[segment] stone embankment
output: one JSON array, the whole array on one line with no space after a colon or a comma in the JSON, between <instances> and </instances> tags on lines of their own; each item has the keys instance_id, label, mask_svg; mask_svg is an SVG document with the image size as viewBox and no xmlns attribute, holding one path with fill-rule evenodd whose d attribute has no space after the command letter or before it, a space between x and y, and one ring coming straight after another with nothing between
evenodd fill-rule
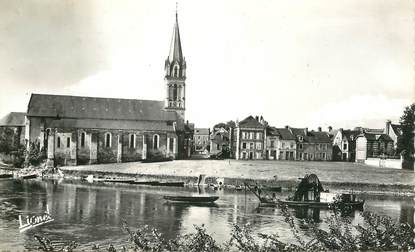
<instances>
[{"instance_id":1,"label":"stone embankment","mask_svg":"<svg viewBox=\"0 0 415 252\"><path fill-rule=\"evenodd\" d=\"M125 178L133 178L140 181L183 181L187 184L197 184L201 174L205 177L204 184L217 184L221 181L224 186L238 186L247 181L256 182L262 185L276 185L281 186L286 190L292 190L297 184L300 178L306 174L315 173L320 179L325 187L343 191L353 191L357 193L414 195L415 174L411 171L370 167L362 164L335 162L300 162L278 161L247 161L225 160L181 160L179 161L152 163L141 163L137 162L129 163L105 164L86 166L60 167L66 176L78 178L93 174L94 176Z\"/></svg>"}]
</instances>

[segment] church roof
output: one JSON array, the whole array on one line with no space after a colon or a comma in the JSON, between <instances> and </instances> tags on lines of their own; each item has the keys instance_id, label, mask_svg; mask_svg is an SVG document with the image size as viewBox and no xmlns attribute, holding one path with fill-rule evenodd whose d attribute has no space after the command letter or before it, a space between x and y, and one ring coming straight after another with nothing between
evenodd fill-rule
<instances>
[{"instance_id":1,"label":"church roof","mask_svg":"<svg viewBox=\"0 0 415 252\"><path fill-rule=\"evenodd\" d=\"M124 120L169 121L177 121L177 112L164 110L164 101L141 100L91 97L72 96L60 95L32 94L28 107L27 116L36 117L49 117L62 118L85 119L95 119Z\"/></svg>"},{"instance_id":2,"label":"church roof","mask_svg":"<svg viewBox=\"0 0 415 252\"><path fill-rule=\"evenodd\" d=\"M169 124L165 121L146 121L126 120L94 119L81 119L66 119L54 120L47 126L53 128L70 128L93 129L106 129L129 130L146 130L167 131L174 132L175 130L173 124Z\"/></svg>"},{"instance_id":3,"label":"church roof","mask_svg":"<svg viewBox=\"0 0 415 252\"><path fill-rule=\"evenodd\" d=\"M24 126L25 124L25 117L26 113L20 112L11 112L8 114L0 119L0 126Z\"/></svg>"},{"instance_id":4,"label":"church roof","mask_svg":"<svg viewBox=\"0 0 415 252\"><path fill-rule=\"evenodd\" d=\"M169 55L168 59L170 63L171 62L176 61L176 60L180 62L183 60L183 55L182 51L180 35L179 30L177 14L176 12L176 18L175 25L174 25L172 38Z\"/></svg>"}]
</instances>

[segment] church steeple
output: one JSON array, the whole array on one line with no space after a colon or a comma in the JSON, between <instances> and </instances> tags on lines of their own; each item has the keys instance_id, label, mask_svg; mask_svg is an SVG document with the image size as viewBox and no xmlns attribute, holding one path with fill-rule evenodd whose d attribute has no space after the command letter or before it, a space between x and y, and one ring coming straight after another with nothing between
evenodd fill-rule
<instances>
[{"instance_id":1,"label":"church steeple","mask_svg":"<svg viewBox=\"0 0 415 252\"><path fill-rule=\"evenodd\" d=\"M180 35L179 30L177 8L176 10L175 23L173 29L173 33L170 48L169 54L165 62L165 79L166 83L167 95L165 102L166 109L171 110L177 111L183 120L185 116L185 91L186 69L186 62L182 51Z\"/></svg>"},{"instance_id":2,"label":"church steeple","mask_svg":"<svg viewBox=\"0 0 415 252\"><path fill-rule=\"evenodd\" d=\"M183 61L183 56L182 52L180 36L178 23L178 19L177 10L176 12L176 20L174 25L173 34L171 42L169 55L168 59L171 63L172 62L176 60L179 61Z\"/></svg>"}]
</instances>

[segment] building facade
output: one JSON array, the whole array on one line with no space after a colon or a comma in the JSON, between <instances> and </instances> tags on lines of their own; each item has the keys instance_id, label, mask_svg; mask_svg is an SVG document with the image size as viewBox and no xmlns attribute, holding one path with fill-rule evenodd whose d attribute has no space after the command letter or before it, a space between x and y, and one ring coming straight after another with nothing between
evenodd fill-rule
<instances>
[{"instance_id":1,"label":"building facade","mask_svg":"<svg viewBox=\"0 0 415 252\"><path fill-rule=\"evenodd\" d=\"M249 116L240 122L236 122L236 138L235 159L252 160L261 160L266 158L266 123L262 118Z\"/></svg>"},{"instance_id":2,"label":"building facade","mask_svg":"<svg viewBox=\"0 0 415 252\"><path fill-rule=\"evenodd\" d=\"M297 155L296 160L306 160L325 161L332 160L333 147L331 141L331 139L328 133L321 131L320 127L318 131L309 131L308 128L291 128L291 131L296 138L297 148L296 147Z\"/></svg>"},{"instance_id":3,"label":"building facade","mask_svg":"<svg viewBox=\"0 0 415 252\"><path fill-rule=\"evenodd\" d=\"M369 133L365 132L358 135L356 141L356 162L364 162L368 158L372 158L385 157L393 155L393 139L386 134L378 133Z\"/></svg>"},{"instance_id":4,"label":"building facade","mask_svg":"<svg viewBox=\"0 0 415 252\"><path fill-rule=\"evenodd\" d=\"M28 106L25 128L25 139L29 142L39 141L42 146L47 148L48 166L103 163L137 161L157 157L183 158L187 156L190 148L189 143L192 136L189 127L186 127L185 118L185 96L186 62L182 52L177 15L173 30L173 36L170 47L170 51L165 63L166 99L162 101L71 96L32 94Z\"/></svg>"},{"instance_id":5,"label":"building facade","mask_svg":"<svg viewBox=\"0 0 415 252\"><path fill-rule=\"evenodd\" d=\"M210 129L208 128L195 128L194 131L194 144L195 150L194 148L195 153L200 154L206 154L209 152L210 146Z\"/></svg>"},{"instance_id":6,"label":"building facade","mask_svg":"<svg viewBox=\"0 0 415 252\"><path fill-rule=\"evenodd\" d=\"M223 152L224 150L229 151L230 149L230 134L231 128L228 130L222 127L220 128L214 128L210 136L210 153L211 155L215 155Z\"/></svg>"},{"instance_id":7,"label":"building facade","mask_svg":"<svg viewBox=\"0 0 415 252\"><path fill-rule=\"evenodd\" d=\"M356 157L356 139L357 137L361 132L357 130L343 130L341 127L337 132L336 134L333 138L333 160L340 161L349 161L354 162Z\"/></svg>"},{"instance_id":8,"label":"building facade","mask_svg":"<svg viewBox=\"0 0 415 252\"><path fill-rule=\"evenodd\" d=\"M21 112L12 112L0 119L0 134L12 134L12 136L6 136L11 138L11 144L10 142L11 147L16 147L20 144L25 144L25 113Z\"/></svg>"},{"instance_id":9,"label":"building facade","mask_svg":"<svg viewBox=\"0 0 415 252\"><path fill-rule=\"evenodd\" d=\"M389 120L386 121L385 129L384 133L388 135L393 141L393 147L396 152L397 148L398 139L402 137L402 126L399 124L391 124L393 123ZM401 153L396 153L395 151L395 155L399 155Z\"/></svg>"}]
</instances>

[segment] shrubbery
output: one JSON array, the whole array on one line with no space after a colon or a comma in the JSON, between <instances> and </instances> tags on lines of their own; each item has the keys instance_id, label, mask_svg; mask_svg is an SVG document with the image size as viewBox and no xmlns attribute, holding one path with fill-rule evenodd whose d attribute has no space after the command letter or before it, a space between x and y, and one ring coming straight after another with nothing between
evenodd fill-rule
<instances>
[{"instance_id":1,"label":"shrubbery","mask_svg":"<svg viewBox=\"0 0 415 252\"><path fill-rule=\"evenodd\" d=\"M29 143L29 147L25 154L25 160L24 165L27 167L33 165L33 166L37 166L43 162L46 158L46 153L44 148L40 148L40 143L36 141L37 142L31 142Z\"/></svg>"},{"instance_id":2,"label":"shrubbery","mask_svg":"<svg viewBox=\"0 0 415 252\"><path fill-rule=\"evenodd\" d=\"M133 232L124 221L122 229L128 234L131 244L122 246L122 251L129 247L134 251L192 251L196 252L213 251L303 251L371 251L410 250L415 248L414 238L415 232L410 225L395 222L390 217L380 216L370 212L362 212L363 223L356 226L352 225L351 218L342 214L344 209L335 207L332 216L327 219L328 229L324 230L320 228L311 220L301 220L301 230L287 206L280 203L278 207L286 223L288 223L294 238L295 243L288 243L281 240L277 234L270 235L261 233L256 236L249 225L242 226L234 225L231 234L230 240L222 244L217 243L206 231L204 226L195 226L196 232L180 236L168 241L157 229L144 225ZM103 251L117 251L112 244ZM69 245L76 243L68 242L66 248L73 248ZM44 238L36 238L40 241L49 241ZM41 242L43 249L51 245L46 246ZM100 249L94 246L95 251ZM55 251L44 249L42 251Z\"/></svg>"}]
</instances>

